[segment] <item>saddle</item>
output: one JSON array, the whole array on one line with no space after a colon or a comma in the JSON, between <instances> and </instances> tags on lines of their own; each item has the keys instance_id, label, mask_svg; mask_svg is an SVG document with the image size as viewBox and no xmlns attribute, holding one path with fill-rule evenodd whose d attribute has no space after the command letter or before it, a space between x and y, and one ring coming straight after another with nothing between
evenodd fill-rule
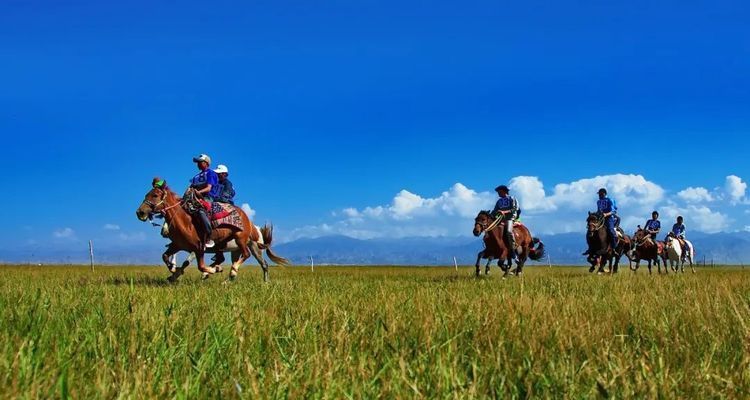
<instances>
[{"instance_id":1,"label":"saddle","mask_svg":"<svg viewBox=\"0 0 750 400\"><path fill-rule=\"evenodd\" d=\"M231 204L214 202L215 203L211 203L211 211L209 215L209 219L213 227L216 228L222 226L229 226L241 230L245 228L238 208Z\"/></svg>"}]
</instances>

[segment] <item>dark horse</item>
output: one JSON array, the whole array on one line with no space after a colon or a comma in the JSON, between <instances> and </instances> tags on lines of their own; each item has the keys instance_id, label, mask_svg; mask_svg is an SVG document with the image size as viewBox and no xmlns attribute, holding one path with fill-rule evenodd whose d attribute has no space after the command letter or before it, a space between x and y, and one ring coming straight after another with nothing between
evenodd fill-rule
<instances>
[{"instance_id":1,"label":"dark horse","mask_svg":"<svg viewBox=\"0 0 750 400\"><path fill-rule=\"evenodd\" d=\"M588 261L592 266L588 272L596 271L600 274L605 272L604 268L606 263L611 260L615 255L616 250L611 247L608 230L605 221L604 215L600 212L593 213L589 211L587 221L587 233L586 238L588 246Z\"/></svg>"},{"instance_id":2,"label":"dark horse","mask_svg":"<svg viewBox=\"0 0 750 400\"><path fill-rule=\"evenodd\" d=\"M504 273L503 277L507 276L512 265L513 258L509 243L505 237L504 222L493 217L489 211L481 211L475 219L473 234L478 237L480 234L485 233L484 239L485 249L478 253L476 265L476 275L479 276L481 268L480 263L482 259L499 259L498 264ZM513 230L516 240L518 259L515 274L520 275L523 271L524 265L527 259L537 261L543 258L545 254L544 245L538 238L533 238L527 227L521 224L516 224ZM507 260L507 267L503 264ZM507 223L513 223L511 220Z\"/></svg>"},{"instance_id":3,"label":"dark horse","mask_svg":"<svg viewBox=\"0 0 750 400\"><path fill-rule=\"evenodd\" d=\"M653 240L648 232L638 226L638 229L634 235L633 239L634 243L634 249L632 252L635 263L635 268L631 267L632 271L637 271L640 265L640 260L646 260L648 264L649 275L652 273L652 263L657 264L658 273L661 274L661 261L664 261L664 266L665 274L668 274L667 260L666 255L665 246L663 242Z\"/></svg>"},{"instance_id":4,"label":"dark horse","mask_svg":"<svg viewBox=\"0 0 750 400\"><path fill-rule=\"evenodd\" d=\"M180 251L185 251L195 253L199 269L203 274L204 279L217 271L215 267L206 266L204 260L205 249L203 247L201 234L194 225L192 216L183 207L180 197L166 187L153 187L146 195L136 213L139 220L146 221L154 214L163 214L166 221L169 225L169 236L172 240L162 257L168 268L172 267L170 259L172 255ZM266 231L267 237L263 238L263 232L252 223L242 209L236 209L242 218L243 226L242 230L231 227L220 226L214 230L212 237L216 244L216 249L225 249L236 245L237 250L232 251L232 270L229 278L234 279L237 275L239 266L252 254L262 266L264 282L269 280L268 263L263 259L261 249L271 245L270 229ZM184 272L184 267L175 269L170 277L170 281L176 281Z\"/></svg>"}]
</instances>

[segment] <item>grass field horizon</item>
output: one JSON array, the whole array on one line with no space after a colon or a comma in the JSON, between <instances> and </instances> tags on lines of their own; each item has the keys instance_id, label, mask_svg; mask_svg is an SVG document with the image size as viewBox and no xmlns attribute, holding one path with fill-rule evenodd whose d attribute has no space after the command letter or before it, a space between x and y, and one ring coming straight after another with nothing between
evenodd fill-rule
<instances>
[{"instance_id":1,"label":"grass field horizon","mask_svg":"<svg viewBox=\"0 0 750 400\"><path fill-rule=\"evenodd\" d=\"M502 280L496 266L489 277L473 278L473 267L393 266L316 266L313 273L308 266L271 268L271 284L262 284L259 267L242 267L238 282L224 285L225 275L217 275L204 282L194 267L175 285L166 284L167 269L162 266L98 266L92 273L89 266L0 266L0 396L30 398L285 398L290 397L353 398L594 397L750 397L750 275L740 267L700 268L696 274L649 275L643 266L637 275L627 271L614 276L592 276L579 266L530 267L523 276Z\"/></svg>"}]
</instances>

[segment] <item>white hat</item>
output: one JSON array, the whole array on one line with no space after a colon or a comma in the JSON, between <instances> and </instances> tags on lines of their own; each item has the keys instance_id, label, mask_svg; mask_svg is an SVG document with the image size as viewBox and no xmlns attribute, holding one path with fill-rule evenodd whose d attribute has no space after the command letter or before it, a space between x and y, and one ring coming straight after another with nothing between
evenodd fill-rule
<instances>
[{"instance_id":1,"label":"white hat","mask_svg":"<svg viewBox=\"0 0 750 400\"><path fill-rule=\"evenodd\" d=\"M209 164L211 164L211 159L208 155L204 154L200 154L199 156L193 158L193 162L197 163L200 162L206 162Z\"/></svg>"},{"instance_id":2,"label":"white hat","mask_svg":"<svg viewBox=\"0 0 750 400\"><path fill-rule=\"evenodd\" d=\"M224 173L228 174L229 173L228 169L225 165L221 164L217 166L217 168L213 171L216 172L218 174Z\"/></svg>"}]
</instances>

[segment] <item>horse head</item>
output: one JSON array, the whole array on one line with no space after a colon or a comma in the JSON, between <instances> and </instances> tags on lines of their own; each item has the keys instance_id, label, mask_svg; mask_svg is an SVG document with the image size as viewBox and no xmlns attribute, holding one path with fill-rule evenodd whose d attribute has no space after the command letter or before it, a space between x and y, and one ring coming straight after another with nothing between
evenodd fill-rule
<instances>
[{"instance_id":1,"label":"horse head","mask_svg":"<svg viewBox=\"0 0 750 400\"><path fill-rule=\"evenodd\" d=\"M494 218L491 215L490 211L483 210L479 212L479 213L475 219L475 223L473 231L474 236L478 237L482 233L494 222Z\"/></svg>"},{"instance_id":2,"label":"horse head","mask_svg":"<svg viewBox=\"0 0 750 400\"><path fill-rule=\"evenodd\" d=\"M162 212L166 206L166 200L169 193L169 190L165 182L155 178L150 191L146 194L142 203L136 211L137 218L142 221L146 221L154 216L152 215ZM157 186L156 182L161 184Z\"/></svg>"},{"instance_id":3,"label":"horse head","mask_svg":"<svg viewBox=\"0 0 750 400\"><path fill-rule=\"evenodd\" d=\"M593 212L588 212L588 216L586 221L587 223L587 228L589 232L594 232L600 229L603 225L603 215L599 212L591 213Z\"/></svg>"}]
</instances>

